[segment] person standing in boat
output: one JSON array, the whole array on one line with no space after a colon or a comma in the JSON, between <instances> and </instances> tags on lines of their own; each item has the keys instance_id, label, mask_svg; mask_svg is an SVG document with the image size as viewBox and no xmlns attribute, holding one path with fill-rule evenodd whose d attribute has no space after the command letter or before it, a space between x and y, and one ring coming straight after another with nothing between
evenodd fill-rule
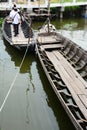
<instances>
[{"instance_id":1,"label":"person standing in boat","mask_svg":"<svg viewBox=\"0 0 87 130\"><path fill-rule=\"evenodd\" d=\"M14 4L11 11L10 12L10 16L13 14L14 10L14 8L17 8L16 5L17 4ZM19 12L18 8L17 10Z\"/></svg>"},{"instance_id":2,"label":"person standing in boat","mask_svg":"<svg viewBox=\"0 0 87 130\"><path fill-rule=\"evenodd\" d=\"M10 17L12 20L12 22L14 30L14 36L16 37L19 33L19 25L21 22L21 18L18 12L18 9L15 7L13 7L13 9L10 13Z\"/></svg>"}]
</instances>

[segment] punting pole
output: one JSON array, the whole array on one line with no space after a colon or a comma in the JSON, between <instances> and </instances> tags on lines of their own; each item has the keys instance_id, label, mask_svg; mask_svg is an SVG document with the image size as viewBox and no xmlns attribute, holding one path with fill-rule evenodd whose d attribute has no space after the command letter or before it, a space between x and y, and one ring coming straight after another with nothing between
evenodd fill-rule
<instances>
[{"instance_id":1,"label":"punting pole","mask_svg":"<svg viewBox=\"0 0 87 130\"><path fill-rule=\"evenodd\" d=\"M48 34L49 32L49 28L50 20L49 16L50 18L50 0L48 0L48 22L47 20L48 24Z\"/></svg>"}]
</instances>

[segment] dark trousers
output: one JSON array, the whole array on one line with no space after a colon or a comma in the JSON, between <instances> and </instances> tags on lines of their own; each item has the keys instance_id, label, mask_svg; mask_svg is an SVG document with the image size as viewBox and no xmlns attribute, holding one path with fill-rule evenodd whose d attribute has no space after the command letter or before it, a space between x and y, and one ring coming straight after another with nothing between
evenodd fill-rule
<instances>
[{"instance_id":1,"label":"dark trousers","mask_svg":"<svg viewBox=\"0 0 87 130\"><path fill-rule=\"evenodd\" d=\"M13 24L14 32L15 37L19 32L18 33L19 29L19 24Z\"/></svg>"}]
</instances>

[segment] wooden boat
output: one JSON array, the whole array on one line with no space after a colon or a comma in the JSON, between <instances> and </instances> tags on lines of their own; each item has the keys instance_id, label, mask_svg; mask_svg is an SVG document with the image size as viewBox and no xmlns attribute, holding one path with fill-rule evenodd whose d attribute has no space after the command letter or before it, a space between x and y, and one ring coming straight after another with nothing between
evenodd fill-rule
<instances>
[{"instance_id":1,"label":"wooden boat","mask_svg":"<svg viewBox=\"0 0 87 130\"><path fill-rule=\"evenodd\" d=\"M49 81L54 91L61 103L72 122L77 130L87 130L87 52L70 40L66 38L60 34L56 31L54 26L50 24L49 25L45 25L38 31L37 36L36 51L42 66Z\"/></svg>"},{"instance_id":2,"label":"wooden boat","mask_svg":"<svg viewBox=\"0 0 87 130\"><path fill-rule=\"evenodd\" d=\"M30 25L26 20L22 21L21 25L19 25L19 35L15 37L14 36L13 25L9 23L8 17L7 16L4 20L3 24L2 25L3 36L8 43L12 46L18 49L19 50L25 50L28 46L28 50L31 52L35 51L35 44L34 33L31 27L30 26Z\"/></svg>"}]
</instances>

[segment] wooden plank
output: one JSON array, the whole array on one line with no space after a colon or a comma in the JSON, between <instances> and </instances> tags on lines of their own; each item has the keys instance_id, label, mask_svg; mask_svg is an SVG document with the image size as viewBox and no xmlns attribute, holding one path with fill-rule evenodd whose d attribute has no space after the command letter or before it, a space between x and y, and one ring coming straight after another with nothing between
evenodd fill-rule
<instances>
[{"instance_id":1,"label":"wooden plank","mask_svg":"<svg viewBox=\"0 0 87 130\"><path fill-rule=\"evenodd\" d=\"M38 36L38 38L37 38L39 43L42 43L40 44L45 43L56 43L60 42L59 38L58 40L56 36Z\"/></svg>"},{"instance_id":2,"label":"wooden plank","mask_svg":"<svg viewBox=\"0 0 87 130\"><path fill-rule=\"evenodd\" d=\"M78 93L80 95L85 94L79 89L79 85L78 87L76 83L74 83L74 81L65 69L61 64L60 62L52 52L46 52L47 55L53 64L55 68L59 73L61 76L61 77L69 90L70 91L72 96L79 108L82 112L85 118L87 119L87 109L86 108L79 97L78 98Z\"/></svg>"},{"instance_id":3,"label":"wooden plank","mask_svg":"<svg viewBox=\"0 0 87 130\"><path fill-rule=\"evenodd\" d=\"M23 34L20 24L19 27L19 35L15 37L14 36L13 25L11 25L12 38L13 44L17 45L15 44L19 45L17 44L28 44L28 38L25 38L24 34Z\"/></svg>"},{"instance_id":4,"label":"wooden plank","mask_svg":"<svg viewBox=\"0 0 87 130\"><path fill-rule=\"evenodd\" d=\"M54 49L62 48L64 46L61 44L50 44L52 45L49 44L47 45L43 45L41 46L45 49L53 49L56 48Z\"/></svg>"},{"instance_id":5,"label":"wooden plank","mask_svg":"<svg viewBox=\"0 0 87 130\"><path fill-rule=\"evenodd\" d=\"M59 67L61 66L62 67L62 70L65 70L63 72L64 75L68 75L66 76L68 82L71 82L69 83L71 87L71 85L76 93L76 94L83 94L83 91L81 91L81 89L79 88L79 85L78 85L78 88L76 82L75 82L75 79L72 78L68 72L68 71L67 71L68 67L67 67L67 69L65 68L65 64L61 64L61 61L57 59L57 57L52 53L51 55L52 55L52 57L54 57L52 61L53 62L54 66L58 66ZM58 71L59 69L57 70ZM52 54L53 54L53 55ZM55 62L56 61L56 62Z\"/></svg>"},{"instance_id":6,"label":"wooden plank","mask_svg":"<svg viewBox=\"0 0 87 130\"><path fill-rule=\"evenodd\" d=\"M87 110L87 96L83 94L82 95L78 95L82 102L86 108Z\"/></svg>"},{"instance_id":7,"label":"wooden plank","mask_svg":"<svg viewBox=\"0 0 87 130\"><path fill-rule=\"evenodd\" d=\"M87 88L86 90L87 84L77 71L73 68L69 62L57 51L52 52L54 53L56 57L60 60L61 64L62 65L63 65L66 70L71 77L71 79L72 77L74 81L80 89L80 90L84 91L82 92L85 93L87 96Z\"/></svg>"}]
</instances>

